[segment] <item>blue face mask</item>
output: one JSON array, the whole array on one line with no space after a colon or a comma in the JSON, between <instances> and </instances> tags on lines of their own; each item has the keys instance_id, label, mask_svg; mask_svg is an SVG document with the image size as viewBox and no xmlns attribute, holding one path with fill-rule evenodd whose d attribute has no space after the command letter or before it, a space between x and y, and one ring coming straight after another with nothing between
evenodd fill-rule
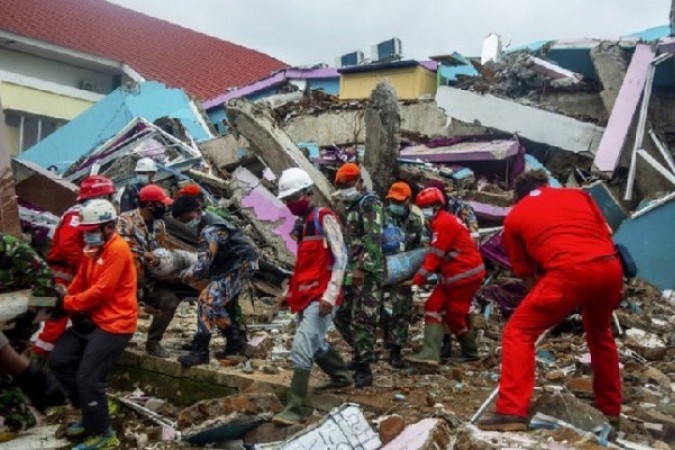
<instances>
[{"instance_id":1,"label":"blue face mask","mask_svg":"<svg viewBox=\"0 0 675 450\"><path fill-rule=\"evenodd\" d=\"M403 217L407 215L407 207L404 205L396 203L389 203L388 208L389 212L394 216L401 217Z\"/></svg>"},{"instance_id":2,"label":"blue face mask","mask_svg":"<svg viewBox=\"0 0 675 450\"><path fill-rule=\"evenodd\" d=\"M185 226L189 228L197 230L196 229L198 228L200 221L200 219L199 218L195 218L186 223L185 221Z\"/></svg>"},{"instance_id":3,"label":"blue face mask","mask_svg":"<svg viewBox=\"0 0 675 450\"><path fill-rule=\"evenodd\" d=\"M140 174L140 173L136 175L136 181L139 183L144 184L148 184L149 182L149 175L145 174Z\"/></svg>"},{"instance_id":4,"label":"blue face mask","mask_svg":"<svg viewBox=\"0 0 675 450\"><path fill-rule=\"evenodd\" d=\"M102 237L102 233L99 231L92 232L85 232L83 236L86 245L90 247L101 247L104 243Z\"/></svg>"},{"instance_id":5,"label":"blue face mask","mask_svg":"<svg viewBox=\"0 0 675 450\"><path fill-rule=\"evenodd\" d=\"M427 220L431 219L435 216L435 212L434 208L422 208L421 210L424 216Z\"/></svg>"}]
</instances>

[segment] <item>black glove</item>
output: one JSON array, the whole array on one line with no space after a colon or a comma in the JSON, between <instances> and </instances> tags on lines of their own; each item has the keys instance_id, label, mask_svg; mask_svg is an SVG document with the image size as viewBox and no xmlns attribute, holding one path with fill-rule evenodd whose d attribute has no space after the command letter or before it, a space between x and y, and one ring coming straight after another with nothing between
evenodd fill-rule
<instances>
[{"instance_id":1,"label":"black glove","mask_svg":"<svg viewBox=\"0 0 675 450\"><path fill-rule=\"evenodd\" d=\"M53 376L42 371L37 364L31 363L28 369L19 375L14 380L14 385L22 390L27 396L38 410L43 411L49 407L63 405L65 402L65 397Z\"/></svg>"},{"instance_id":2,"label":"black glove","mask_svg":"<svg viewBox=\"0 0 675 450\"><path fill-rule=\"evenodd\" d=\"M57 299L55 305L52 310L50 315L53 320L58 320L68 315L63 306L64 300L64 294L57 292L56 297Z\"/></svg>"},{"instance_id":3,"label":"black glove","mask_svg":"<svg viewBox=\"0 0 675 450\"><path fill-rule=\"evenodd\" d=\"M71 314L72 328L78 332L83 334L87 334L91 333L96 330L96 326L87 313L83 312Z\"/></svg>"}]
</instances>

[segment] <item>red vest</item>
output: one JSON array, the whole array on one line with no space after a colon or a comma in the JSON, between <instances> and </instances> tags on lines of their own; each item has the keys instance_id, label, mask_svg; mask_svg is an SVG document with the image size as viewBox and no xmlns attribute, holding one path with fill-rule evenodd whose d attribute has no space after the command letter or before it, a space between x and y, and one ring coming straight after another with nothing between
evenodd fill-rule
<instances>
[{"instance_id":1,"label":"red vest","mask_svg":"<svg viewBox=\"0 0 675 450\"><path fill-rule=\"evenodd\" d=\"M298 246L295 268L289 286L288 302L291 312L296 313L303 310L313 301L320 301L329 283L334 261L334 257L329 245L325 239L322 227L323 219L327 213L335 217L334 212L327 208L314 208L305 219L300 240ZM342 295L340 294L337 301L338 306L341 302Z\"/></svg>"}]
</instances>

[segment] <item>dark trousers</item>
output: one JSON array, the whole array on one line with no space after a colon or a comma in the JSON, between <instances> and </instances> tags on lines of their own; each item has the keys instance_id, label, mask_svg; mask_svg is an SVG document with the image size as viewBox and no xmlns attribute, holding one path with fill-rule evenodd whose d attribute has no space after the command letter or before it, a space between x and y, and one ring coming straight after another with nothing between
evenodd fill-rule
<instances>
[{"instance_id":1,"label":"dark trousers","mask_svg":"<svg viewBox=\"0 0 675 450\"><path fill-rule=\"evenodd\" d=\"M109 333L98 328L93 331L84 333L70 328L60 338L50 356L49 365L52 372L74 406L81 409L84 428L88 434L93 435L104 433L109 427L108 407L106 394L107 378L118 358L134 334L117 334Z\"/></svg>"}]
</instances>

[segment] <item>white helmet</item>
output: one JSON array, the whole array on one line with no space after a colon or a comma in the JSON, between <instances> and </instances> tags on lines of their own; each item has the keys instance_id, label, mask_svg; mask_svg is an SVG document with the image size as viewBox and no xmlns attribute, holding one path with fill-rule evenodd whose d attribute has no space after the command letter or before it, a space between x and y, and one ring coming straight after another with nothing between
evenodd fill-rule
<instances>
[{"instance_id":1,"label":"white helmet","mask_svg":"<svg viewBox=\"0 0 675 450\"><path fill-rule=\"evenodd\" d=\"M157 167L153 159L146 157L138 160L136 165L135 172L139 172L143 173L148 172L157 172Z\"/></svg>"},{"instance_id":2,"label":"white helmet","mask_svg":"<svg viewBox=\"0 0 675 450\"><path fill-rule=\"evenodd\" d=\"M299 168L294 168L285 169L280 176L278 188L278 198L282 199L311 186L314 184L307 172Z\"/></svg>"},{"instance_id":3,"label":"white helmet","mask_svg":"<svg viewBox=\"0 0 675 450\"><path fill-rule=\"evenodd\" d=\"M117 219L117 212L115 206L110 201L102 199L92 199L83 205L79 214L79 223L78 228L83 231L96 229L100 225Z\"/></svg>"}]
</instances>

